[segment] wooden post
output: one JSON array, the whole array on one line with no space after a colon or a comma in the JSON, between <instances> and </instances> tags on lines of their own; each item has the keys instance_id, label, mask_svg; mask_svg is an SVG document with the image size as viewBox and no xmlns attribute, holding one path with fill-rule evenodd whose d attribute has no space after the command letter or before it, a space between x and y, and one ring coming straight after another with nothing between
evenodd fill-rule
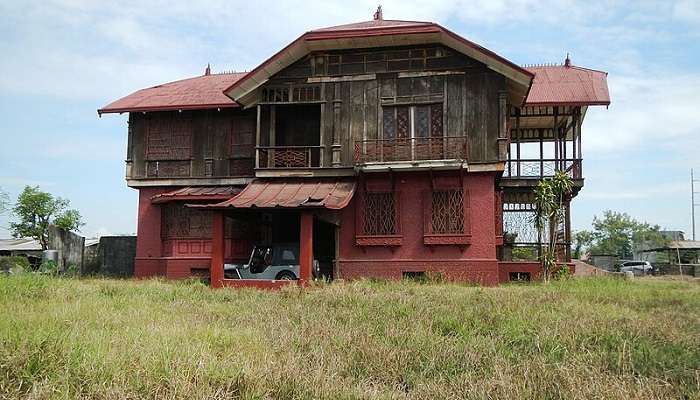
<instances>
[{"instance_id":1,"label":"wooden post","mask_svg":"<svg viewBox=\"0 0 700 400\"><path fill-rule=\"evenodd\" d=\"M261 105L259 104L257 105L256 126L256 152L255 167L256 169L260 168L260 152L259 148L261 143L260 141L261 127Z\"/></svg>"},{"instance_id":2,"label":"wooden post","mask_svg":"<svg viewBox=\"0 0 700 400\"><path fill-rule=\"evenodd\" d=\"M218 288L223 287L224 271L223 269L224 265L225 241L224 240L224 215L222 210L217 210L212 212L213 217L212 230L212 252L210 268L210 272L211 288Z\"/></svg>"},{"instance_id":3,"label":"wooden post","mask_svg":"<svg viewBox=\"0 0 700 400\"><path fill-rule=\"evenodd\" d=\"M309 211L302 211L301 215L300 228L300 284L307 284L312 278L313 250L313 225L314 219L313 214Z\"/></svg>"},{"instance_id":4,"label":"wooden post","mask_svg":"<svg viewBox=\"0 0 700 400\"><path fill-rule=\"evenodd\" d=\"M559 164L559 159L561 158L560 151L559 135L558 122L558 108L556 105L553 109L553 125L554 147L555 152L554 157L555 161L554 162L555 166L554 168L555 172L560 169Z\"/></svg>"},{"instance_id":5,"label":"wooden post","mask_svg":"<svg viewBox=\"0 0 700 400\"><path fill-rule=\"evenodd\" d=\"M521 136L520 123L520 108L517 109L516 124L516 176L521 178L521 169L520 164L521 164L520 160L521 156L520 145Z\"/></svg>"}]
</instances>

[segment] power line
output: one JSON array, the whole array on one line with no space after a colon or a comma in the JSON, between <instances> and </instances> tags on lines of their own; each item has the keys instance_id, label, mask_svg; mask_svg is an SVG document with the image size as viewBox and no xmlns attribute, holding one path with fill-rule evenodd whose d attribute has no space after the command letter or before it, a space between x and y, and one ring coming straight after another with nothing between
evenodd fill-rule
<instances>
[{"instance_id":1,"label":"power line","mask_svg":"<svg viewBox=\"0 0 700 400\"><path fill-rule=\"evenodd\" d=\"M694 178L694 172L691 167L691 214L692 234L692 238L695 242L696 238L695 219L695 207L699 205L695 203L695 195L699 193L694 190L694 184L699 181Z\"/></svg>"}]
</instances>

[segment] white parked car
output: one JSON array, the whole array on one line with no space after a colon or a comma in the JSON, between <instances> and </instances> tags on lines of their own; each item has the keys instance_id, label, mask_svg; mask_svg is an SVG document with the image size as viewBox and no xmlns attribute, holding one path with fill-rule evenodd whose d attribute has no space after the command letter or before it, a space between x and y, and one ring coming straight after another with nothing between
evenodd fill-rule
<instances>
[{"instance_id":1,"label":"white parked car","mask_svg":"<svg viewBox=\"0 0 700 400\"><path fill-rule=\"evenodd\" d=\"M626 261L620 265L620 272L632 272L636 275L650 275L656 273L656 269L647 261Z\"/></svg>"}]
</instances>

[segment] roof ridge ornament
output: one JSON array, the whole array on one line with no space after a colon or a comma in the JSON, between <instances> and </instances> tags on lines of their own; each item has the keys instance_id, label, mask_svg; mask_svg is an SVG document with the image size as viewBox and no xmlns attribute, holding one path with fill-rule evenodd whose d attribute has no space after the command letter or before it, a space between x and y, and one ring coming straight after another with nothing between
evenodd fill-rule
<instances>
[{"instance_id":1,"label":"roof ridge ornament","mask_svg":"<svg viewBox=\"0 0 700 400\"><path fill-rule=\"evenodd\" d=\"M211 71L210 64L208 63L206 68L205 71L204 75L207 76L211 75Z\"/></svg>"},{"instance_id":2,"label":"roof ridge ornament","mask_svg":"<svg viewBox=\"0 0 700 400\"><path fill-rule=\"evenodd\" d=\"M569 53L567 52L566 58L564 64L565 67L571 67L571 61Z\"/></svg>"},{"instance_id":3,"label":"roof ridge ornament","mask_svg":"<svg viewBox=\"0 0 700 400\"><path fill-rule=\"evenodd\" d=\"M376 11L374 14L373 18L375 21L379 20L383 20L382 6L380 5L379 4Z\"/></svg>"}]
</instances>

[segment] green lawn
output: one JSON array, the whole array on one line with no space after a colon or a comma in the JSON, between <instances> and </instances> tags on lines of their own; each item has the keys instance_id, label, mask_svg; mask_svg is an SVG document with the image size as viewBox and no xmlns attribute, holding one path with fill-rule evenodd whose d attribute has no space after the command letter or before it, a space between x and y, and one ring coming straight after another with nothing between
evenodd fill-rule
<instances>
[{"instance_id":1,"label":"green lawn","mask_svg":"<svg viewBox=\"0 0 700 400\"><path fill-rule=\"evenodd\" d=\"M230 289L212 290L198 282L130 281L91 279L62 279L29 275L0 277L0 398L151 398L340 399L371 398L394 399L517 398L607 399L622 398L700 398L700 285L690 281L587 279L542 284L518 285L484 288L446 284L367 282L337 283L304 290L294 289L275 292Z\"/></svg>"}]
</instances>

